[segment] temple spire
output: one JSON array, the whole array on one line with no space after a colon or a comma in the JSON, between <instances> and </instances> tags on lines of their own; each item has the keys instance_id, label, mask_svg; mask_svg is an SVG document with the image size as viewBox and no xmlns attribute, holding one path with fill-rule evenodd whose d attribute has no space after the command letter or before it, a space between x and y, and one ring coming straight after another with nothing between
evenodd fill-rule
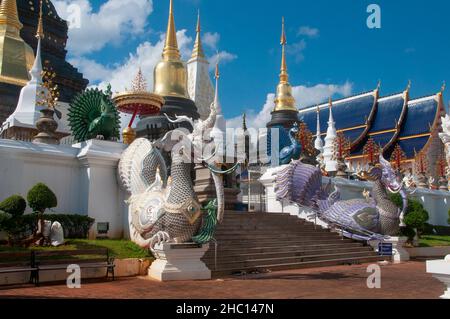
<instances>
[{"instance_id":1,"label":"temple spire","mask_svg":"<svg viewBox=\"0 0 450 319\"><path fill-rule=\"evenodd\" d=\"M317 107L317 127L315 143L315 149L319 151L321 154L323 151L323 146L324 148L323 142L321 136L320 117L320 109L321 108Z\"/></svg>"},{"instance_id":2,"label":"temple spire","mask_svg":"<svg viewBox=\"0 0 450 319\"><path fill-rule=\"evenodd\" d=\"M33 66L30 71L31 78L31 82L40 83L38 84L42 83L42 69L41 46L41 42L44 37L43 18L43 0L40 0L40 8L38 24L37 28L36 37L38 39L38 43L37 47L35 60Z\"/></svg>"},{"instance_id":3,"label":"temple spire","mask_svg":"<svg viewBox=\"0 0 450 319\"><path fill-rule=\"evenodd\" d=\"M40 7L39 16L38 25L37 29L36 38L41 39L45 38L44 37L43 20L43 0L40 0Z\"/></svg>"},{"instance_id":4,"label":"temple spire","mask_svg":"<svg viewBox=\"0 0 450 319\"><path fill-rule=\"evenodd\" d=\"M295 99L292 94L292 88L289 82L289 78L287 70L286 55L286 46L287 42L286 40L285 25L284 16L282 19L282 28L281 39L280 43L282 47L281 71L279 77L279 83L277 88L277 92L275 102L275 107L274 112L284 111L299 112L295 106Z\"/></svg>"},{"instance_id":5,"label":"temple spire","mask_svg":"<svg viewBox=\"0 0 450 319\"><path fill-rule=\"evenodd\" d=\"M220 105L219 96L219 80L220 76L219 67L219 62L217 62L215 69L215 73L216 85L214 102L216 109L217 114L222 114L221 103Z\"/></svg>"},{"instance_id":6,"label":"temple spire","mask_svg":"<svg viewBox=\"0 0 450 319\"><path fill-rule=\"evenodd\" d=\"M173 8L173 0L170 0L169 15L166 35L165 46L163 52L163 60L168 61L179 60L181 56L178 47L174 17Z\"/></svg>"},{"instance_id":7,"label":"temple spire","mask_svg":"<svg viewBox=\"0 0 450 319\"><path fill-rule=\"evenodd\" d=\"M280 79L280 83L288 83L288 82L289 77L287 72L286 53L286 45L287 43L286 39L285 26L285 21L283 16L282 19L282 31L280 43L282 46L282 55L281 68Z\"/></svg>"},{"instance_id":8,"label":"temple spire","mask_svg":"<svg viewBox=\"0 0 450 319\"><path fill-rule=\"evenodd\" d=\"M3 0L0 5L0 25L6 25L14 27L17 31L17 32L21 30L23 26L19 19L16 0Z\"/></svg>"},{"instance_id":9,"label":"temple spire","mask_svg":"<svg viewBox=\"0 0 450 319\"><path fill-rule=\"evenodd\" d=\"M203 58L205 58L205 56L202 45L201 38L201 25L200 16L200 12L199 10L198 15L196 31L196 37L192 54L192 59Z\"/></svg>"}]
</instances>

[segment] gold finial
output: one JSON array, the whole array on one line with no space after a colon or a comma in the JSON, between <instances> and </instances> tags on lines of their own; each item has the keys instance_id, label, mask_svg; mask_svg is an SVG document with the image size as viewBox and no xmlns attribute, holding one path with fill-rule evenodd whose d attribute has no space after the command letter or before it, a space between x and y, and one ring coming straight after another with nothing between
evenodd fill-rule
<instances>
[{"instance_id":1,"label":"gold finial","mask_svg":"<svg viewBox=\"0 0 450 319\"><path fill-rule=\"evenodd\" d=\"M318 104L316 108L316 113L319 114L320 112L320 107Z\"/></svg>"},{"instance_id":2,"label":"gold finial","mask_svg":"<svg viewBox=\"0 0 450 319\"><path fill-rule=\"evenodd\" d=\"M205 58L205 56L202 45L201 40L201 26L200 15L200 11L198 11L198 15L196 31L196 37L194 45L194 47L192 55L192 59L201 58Z\"/></svg>"},{"instance_id":3,"label":"gold finial","mask_svg":"<svg viewBox=\"0 0 450 319\"><path fill-rule=\"evenodd\" d=\"M165 61L178 60L180 59L180 54L177 41L173 10L173 0L170 0L169 16L167 30L166 35L165 46L163 52L163 58Z\"/></svg>"},{"instance_id":4,"label":"gold finial","mask_svg":"<svg viewBox=\"0 0 450 319\"><path fill-rule=\"evenodd\" d=\"M0 25L7 25L15 27L17 31L21 30L23 26L19 19L16 0L3 0L0 5Z\"/></svg>"},{"instance_id":5,"label":"gold finial","mask_svg":"<svg viewBox=\"0 0 450 319\"><path fill-rule=\"evenodd\" d=\"M292 94L292 88L289 83L289 79L286 60L286 48L287 40L286 42L285 24L285 20L282 16L282 28L281 39L280 43L282 46L282 52L281 71L279 77L279 84L277 88L277 95L275 101L276 106L274 111L292 111L299 112L295 106L295 99Z\"/></svg>"},{"instance_id":6,"label":"gold finial","mask_svg":"<svg viewBox=\"0 0 450 319\"><path fill-rule=\"evenodd\" d=\"M406 90L405 91L409 92L411 88L412 81L410 80L408 80L408 84Z\"/></svg>"},{"instance_id":7,"label":"gold finial","mask_svg":"<svg viewBox=\"0 0 450 319\"><path fill-rule=\"evenodd\" d=\"M332 102L332 97L329 97L328 104L329 104L329 108L331 109L333 105Z\"/></svg>"},{"instance_id":8,"label":"gold finial","mask_svg":"<svg viewBox=\"0 0 450 319\"><path fill-rule=\"evenodd\" d=\"M445 93L444 92L446 89L446 81L443 81L443 84L441 88L441 93Z\"/></svg>"},{"instance_id":9,"label":"gold finial","mask_svg":"<svg viewBox=\"0 0 450 319\"><path fill-rule=\"evenodd\" d=\"M282 31L280 43L282 46L282 57L281 68L280 79L280 83L287 83L288 81L287 65L286 60L286 55L285 48L287 43L286 39L285 28L285 21L283 16L282 19Z\"/></svg>"},{"instance_id":10,"label":"gold finial","mask_svg":"<svg viewBox=\"0 0 450 319\"><path fill-rule=\"evenodd\" d=\"M36 38L41 39L45 38L44 37L43 20L43 0L40 0L40 8L38 24L36 36Z\"/></svg>"},{"instance_id":11,"label":"gold finial","mask_svg":"<svg viewBox=\"0 0 450 319\"><path fill-rule=\"evenodd\" d=\"M215 71L215 79L219 79L220 78L219 65L219 60L216 64Z\"/></svg>"}]
</instances>

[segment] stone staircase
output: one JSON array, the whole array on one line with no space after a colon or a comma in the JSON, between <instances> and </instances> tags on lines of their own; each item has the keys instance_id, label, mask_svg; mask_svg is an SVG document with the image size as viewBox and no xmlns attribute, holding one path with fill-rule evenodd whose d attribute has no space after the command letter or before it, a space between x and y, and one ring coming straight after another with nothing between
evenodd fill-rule
<instances>
[{"instance_id":1,"label":"stone staircase","mask_svg":"<svg viewBox=\"0 0 450 319\"><path fill-rule=\"evenodd\" d=\"M218 244L217 249L217 264L215 257L215 243L210 243L210 249L204 257L204 261L212 271L214 277L242 272L257 272L317 267L336 265L375 262L383 259L369 247L360 242L344 239L337 233L332 232L288 214L235 212L227 211L223 223L219 225L215 236Z\"/></svg>"}]
</instances>

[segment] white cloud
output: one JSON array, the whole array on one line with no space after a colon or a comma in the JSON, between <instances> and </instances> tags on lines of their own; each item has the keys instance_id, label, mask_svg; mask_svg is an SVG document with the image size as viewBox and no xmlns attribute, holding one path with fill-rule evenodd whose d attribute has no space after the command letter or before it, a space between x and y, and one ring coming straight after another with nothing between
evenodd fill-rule
<instances>
[{"instance_id":1,"label":"white cloud","mask_svg":"<svg viewBox=\"0 0 450 319\"><path fill-rule=\"evenodd\" d=\"M336 95L341 96L348 96L352 94L353 84L347 81L347 82L341 85L333 84L319 84L311 87L303 86L297 86L293 87L293 94L300 107L305 107L320 103L330 96ZM274 104L275 94L271 93L267 95L266 101L262 108L259 112L252 109L246 111L247 119L247 126L256 129L261 128L265 128L267 123L271 120L271 112L274 110ZM227 121L227 127L232 128L242 128L242 117L238 116Z\"/></svg>"},{"instance_id":2,"label":"white cloud","mask_svg":"<svg viewBox=\"0 0 450 319\"><path fill-rule=\"evenodd\" d=\"M303 35L312 38L314 38L319 36L319 29L310 27L308 26L303 26L299 28L298 35Z\"/></svg>"},{"instance_id":3,"label":"white cloud","mask_svg":"<svg viewBox=\"0 0 450 319\"><path fill-rule=\"evenodd\" d=\"M218 53L217 53L209 58L208 60L210 64L210 69L213 69L218 62L222 65L223 65L236 59L237 57L237 55L230 53L226 51L222 51Z\"/></svg>"},{"instance_id":4,"label":"white cloud","mask_svg":"<svg viewBox=\"0 0 450 319\"><path fill-rule=\"evenodd\" d=\"M149 42L144 42L139 45L134 53L130 53L128 57L122 63L109 66L102 65L92 60L84 58L72 59L73 64L90 79L93 85L103 89L110 83L112 87L113 92L119 92L131 86L131 82L135 76L140 66L147 81L149 90L152 90L153 84L153 71L155 66L161 59L161 54L163 50L165 38L165 34L162 34L158 42L154 44ZM177 31L177 37L181 55L183 59L187 59L191 53L191 49L192 39L186 35L186 30Z\"/></svg>"},{"instance_id":5,"label":"white cloud","mask_svg":"<svg viewBox=\"0 0 450 319\"><path fill-rule=\"evenodd\" d=\"M303 39L298 42L292 44L288 44L286 48L286 53L295 57L295 62L298 63L304 60L304 57L303 52L306 48L306 41Z\"/></svg>"},{"instance_id":6,"label":"white cloud","mask_svg":"<svg viewBox=\"0 0 450 319\"><path fill-rule=\"evenodd\" d=\"M145 32L146 23L148 17L153 11L153 0L109 0L102 4L97 12L94 12L89 0L54 0L53 2L59 15L64 19L69 19L73 12L69 7L75 5L80 8L80 28L73 27L69 29L69 38L67 47L71 55L78 56L102 50L108 44L119 45L126 37L139 35Z\"/></svg>"},{"instance_id":7,"label":"white cloud","mask_svg":"<svg viewBox=\"0 0 450 319\"><path fill-rule=\"evenodd\" d=\"M208 32L203 35L202 40L203 44L213 50L217 50L217 45L220 40L220 34L216 32L214 33Z\"/></svg>"}]
</instances>

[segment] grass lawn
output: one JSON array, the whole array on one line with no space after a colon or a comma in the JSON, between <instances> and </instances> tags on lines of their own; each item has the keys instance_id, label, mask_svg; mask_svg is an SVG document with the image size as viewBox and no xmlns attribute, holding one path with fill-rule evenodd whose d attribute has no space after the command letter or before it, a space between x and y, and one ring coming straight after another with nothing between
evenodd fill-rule
<instances>
[{"instance_id":1,"label":"grass lawn","mask_svg":"<svg viewBox=\"0 0 450 319\"><path fill-rule=\"evenodd\" d=\"M421 239L420 240L420 247L433 247L446 246L450 246L450 236L446 236L428 235L423 235Z\"/></svg>"},{"instance_id":2,"label":"grass lawn","mask_svg":"<svg viewBox=\"0 0 450 319\"><path fill-rule=\"evenodd\" d=\"M58 247L31 247L29 249L40 250L49 250L53 251L62 250L71 250L108 248L111 256L113 256L118 259L137 258L152 258L151 253L141 248L132 242L127 240L94 240L72 239L67 239L65 245ZM27 248L3 246L0 245L0 252L27 251Z\"/></svg>"}]
</instances>

